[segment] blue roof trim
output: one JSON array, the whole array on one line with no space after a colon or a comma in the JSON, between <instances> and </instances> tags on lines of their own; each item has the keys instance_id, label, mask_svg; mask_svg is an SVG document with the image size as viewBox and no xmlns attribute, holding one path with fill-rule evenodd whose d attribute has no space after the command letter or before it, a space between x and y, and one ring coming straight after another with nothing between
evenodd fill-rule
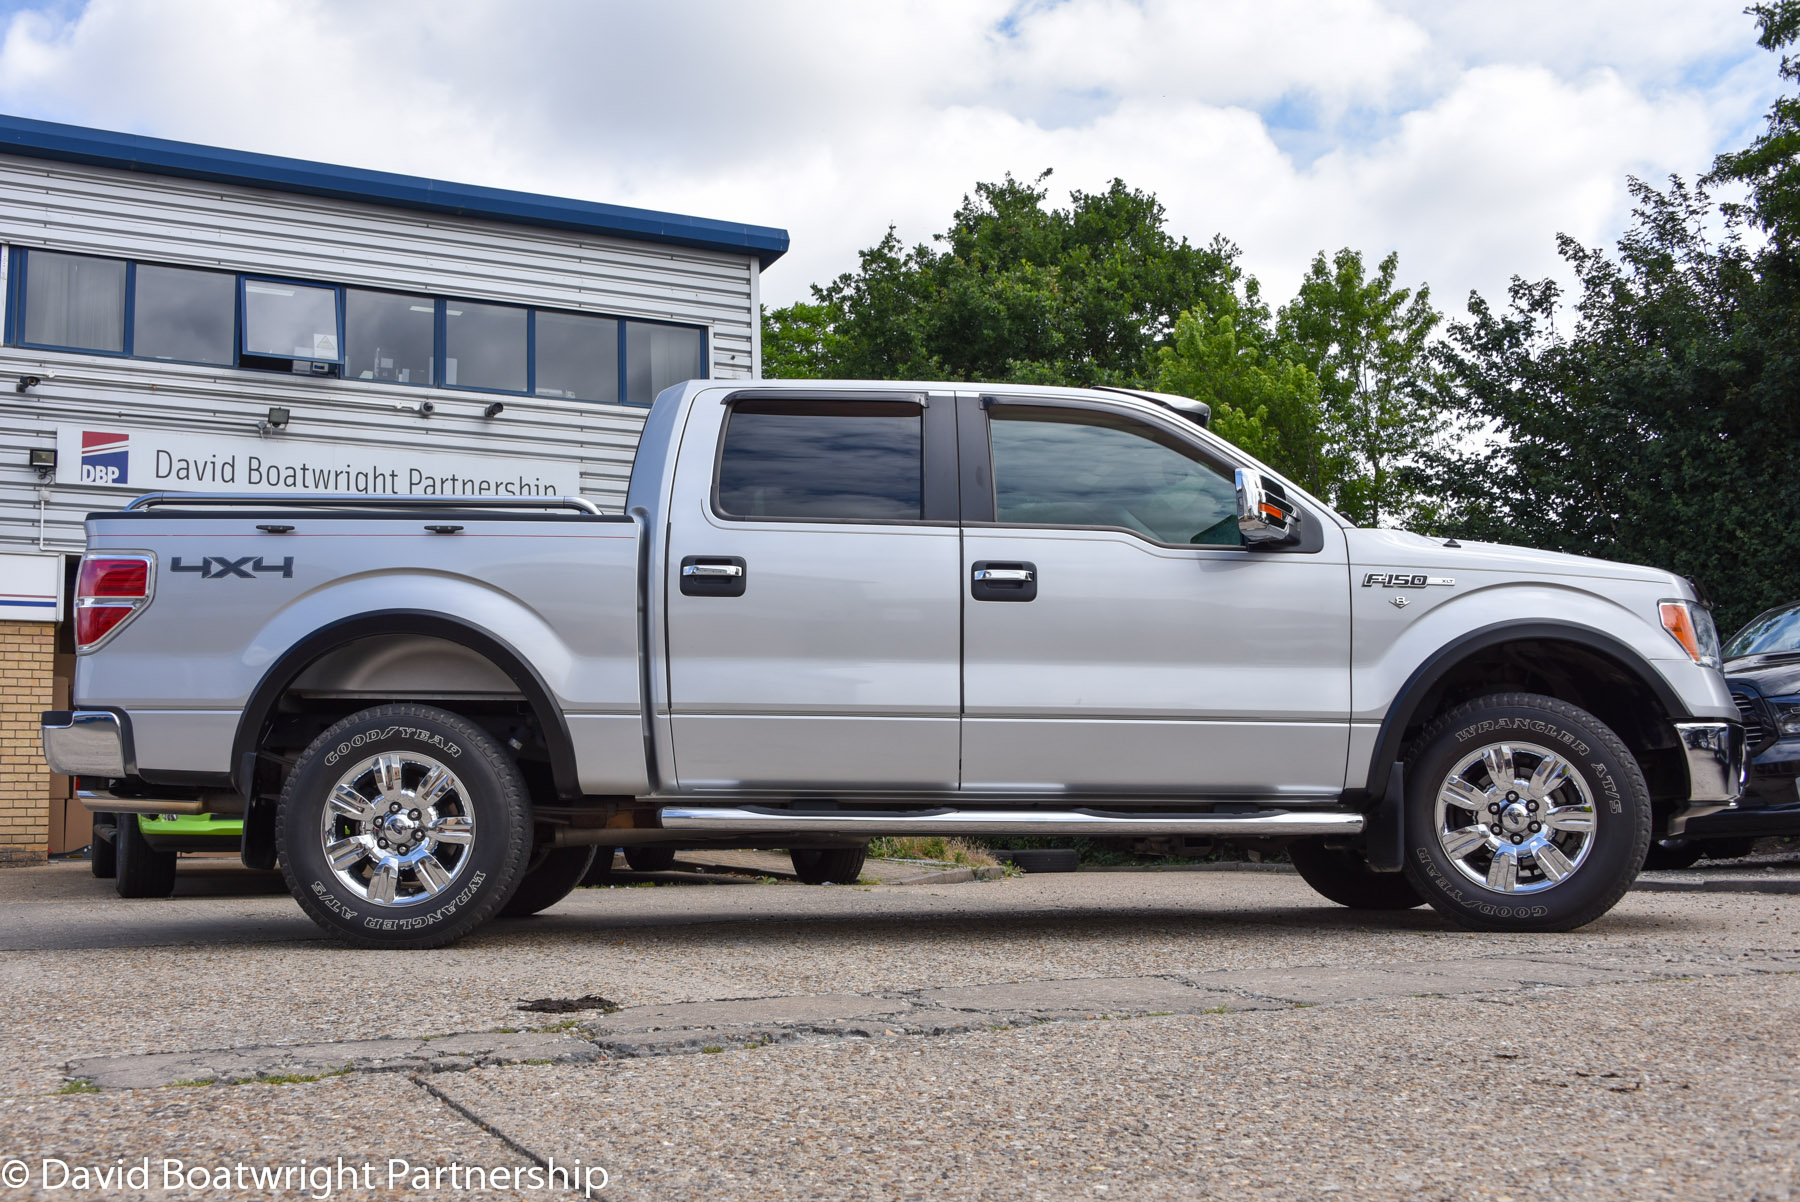
<instances>
[{"instance_id":1,"label":"blue roof trim","mask_svg":"<svg viewBox=\"0 0 1800 1202\"><path fill-rule=\"evenodd\" d=\"M766 267L787 251L790 237L783 229L742 224L321 163L0 115L0 153L216 182L416 210L753 255Z\"/></svg>"}]
</instances>

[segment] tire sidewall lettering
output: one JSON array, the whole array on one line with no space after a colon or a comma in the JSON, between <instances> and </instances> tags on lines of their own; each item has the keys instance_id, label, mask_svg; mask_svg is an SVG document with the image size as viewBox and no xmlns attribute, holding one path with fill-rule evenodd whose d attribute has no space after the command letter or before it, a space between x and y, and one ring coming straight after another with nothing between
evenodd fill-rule
<instances>
[{"instance_id":1,"label":"tire sidewall lettering","mask_svg":"<svg viewBox=\"0 0 1800 1202\"><path fill-rule=\"evenodd\" d=\"M1497 904L1485 898L1473 896L1443 874L1425 848L1420 846L1414 852L1421 869L1439 891L1458 904L1488 917L1542 918L1549 914L1548 907L1541 905L1524 905L1510 906Z\"/></svg>"},{"instance_id":2,"label":"tire sidewall lettering","mask_svg":"<svg viewBox=\"0 0 1800 1202\"><path fill-rule=\"evenodd\" d=\"M1549 741L1558 742L1583 759L1580 767L1586 776L1597 783L1611 814L1623 814L1624 800L1617 781L1605 762L1595 755L1590 745L1573 732L1552 720L1506 716L1470 723L1456 730L1454 737L1459 744L1466 744L1484 735L1502 734L1508 731L1519 731L1542 737Z\"/></svg>"},{"instance_id":3,"label":"tire sidewall lettering","mask_svg":"<svg viewBox=\"0 0 1800 1202\"><path fill-rule=\"evenodd\" d=\"M445 753L453 759L460 758L464 752L461 746L445 736L418 728L395 725L380 731L360 732L341 742L324 756L324 763L329 767L369 746L395 739L410 741Z\"/></svg>"}]
</instances>

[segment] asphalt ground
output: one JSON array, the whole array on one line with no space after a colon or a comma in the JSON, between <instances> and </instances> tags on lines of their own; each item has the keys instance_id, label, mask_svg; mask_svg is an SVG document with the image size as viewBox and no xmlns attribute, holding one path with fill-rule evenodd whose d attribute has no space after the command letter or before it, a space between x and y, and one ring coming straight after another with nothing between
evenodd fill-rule
<instances>
[{"instance_id":1,"label":"asphalt ground","mask_svg":"<svg viewBox=\"0 0 1800 1202\"><path fill-rule=\"evenodd\" d=\"M1424 911L1362 916L1325 903L1283 872L1098 872L938 884L812 887L715 873L654 876L578 893L537 919L499 921L449 950L396 955L328 943L270 878L188 864L175 899L125 902L78 863L0 872L0 1198L581 1197L584 1180L602 1198L1671 1198L1791 1199L1800 1187L1800 896L1775 891L1792 870L1756 871L1768 889L1644 888L1582 932L1543 936L1471 935Z\"/></svg>"}]
</instances>

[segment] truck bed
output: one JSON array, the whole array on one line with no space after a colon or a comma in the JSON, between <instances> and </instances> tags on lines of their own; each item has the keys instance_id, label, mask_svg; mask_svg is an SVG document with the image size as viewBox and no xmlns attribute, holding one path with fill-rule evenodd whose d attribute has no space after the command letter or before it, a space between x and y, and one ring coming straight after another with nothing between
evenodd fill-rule
<instances>
[{"instance_id":1,"label":"truck bed","mask_svg":"<svg viewBox=\"0 0 1800 1202\"><path fill-rule=\"evenodd\" d=\"M579 761L573 768L582 792L641 792L645 781L638 646L638 528L630 518L573 510L499 508L469 502L339 503L167 498L160 504L89 515L89 551L147 555L153 563L150 605L108 639L105 654L79 657L74 685L76 705L98 701L126 712L135 736L139 772L147 778L227 777L245 748L244 725L256 722L259 693L292 682L300 697L328 701L412 693L440 700L547 703L566 724ZM309 643L342 638L346 624L360 626L381 643L309 658Z\"/></svg>"}]
</instances>

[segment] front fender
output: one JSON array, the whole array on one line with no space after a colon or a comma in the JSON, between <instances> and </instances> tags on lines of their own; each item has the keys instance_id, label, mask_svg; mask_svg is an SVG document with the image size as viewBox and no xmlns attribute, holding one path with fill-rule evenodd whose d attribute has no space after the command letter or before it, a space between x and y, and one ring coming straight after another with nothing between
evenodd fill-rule
<instances>
[{"instance_id":1,"label":"front fender","mask_svg":"<svg viewBox=\"0 0 1800 1202\"><path fill-rule=\"evenodd\" d=\"M1706 717L1736 718L1736 710L1718 672L1697 666L1653 618L1657 601L1669 593L1653 582L1608 582L1620 595L1603 595L1574 583L1466 581L1467 591L1354 589L1352 662L1353 738L1346 785L1378 793L1402 750L1400 743L1419 703L1445 674L1470 656L1494 646L1517 641L1561 641L1600 654L1643 682L1673 720ZM1394 595L1408 598L1404 608L1388 604Z\"/></svg>"}]
</instances>

